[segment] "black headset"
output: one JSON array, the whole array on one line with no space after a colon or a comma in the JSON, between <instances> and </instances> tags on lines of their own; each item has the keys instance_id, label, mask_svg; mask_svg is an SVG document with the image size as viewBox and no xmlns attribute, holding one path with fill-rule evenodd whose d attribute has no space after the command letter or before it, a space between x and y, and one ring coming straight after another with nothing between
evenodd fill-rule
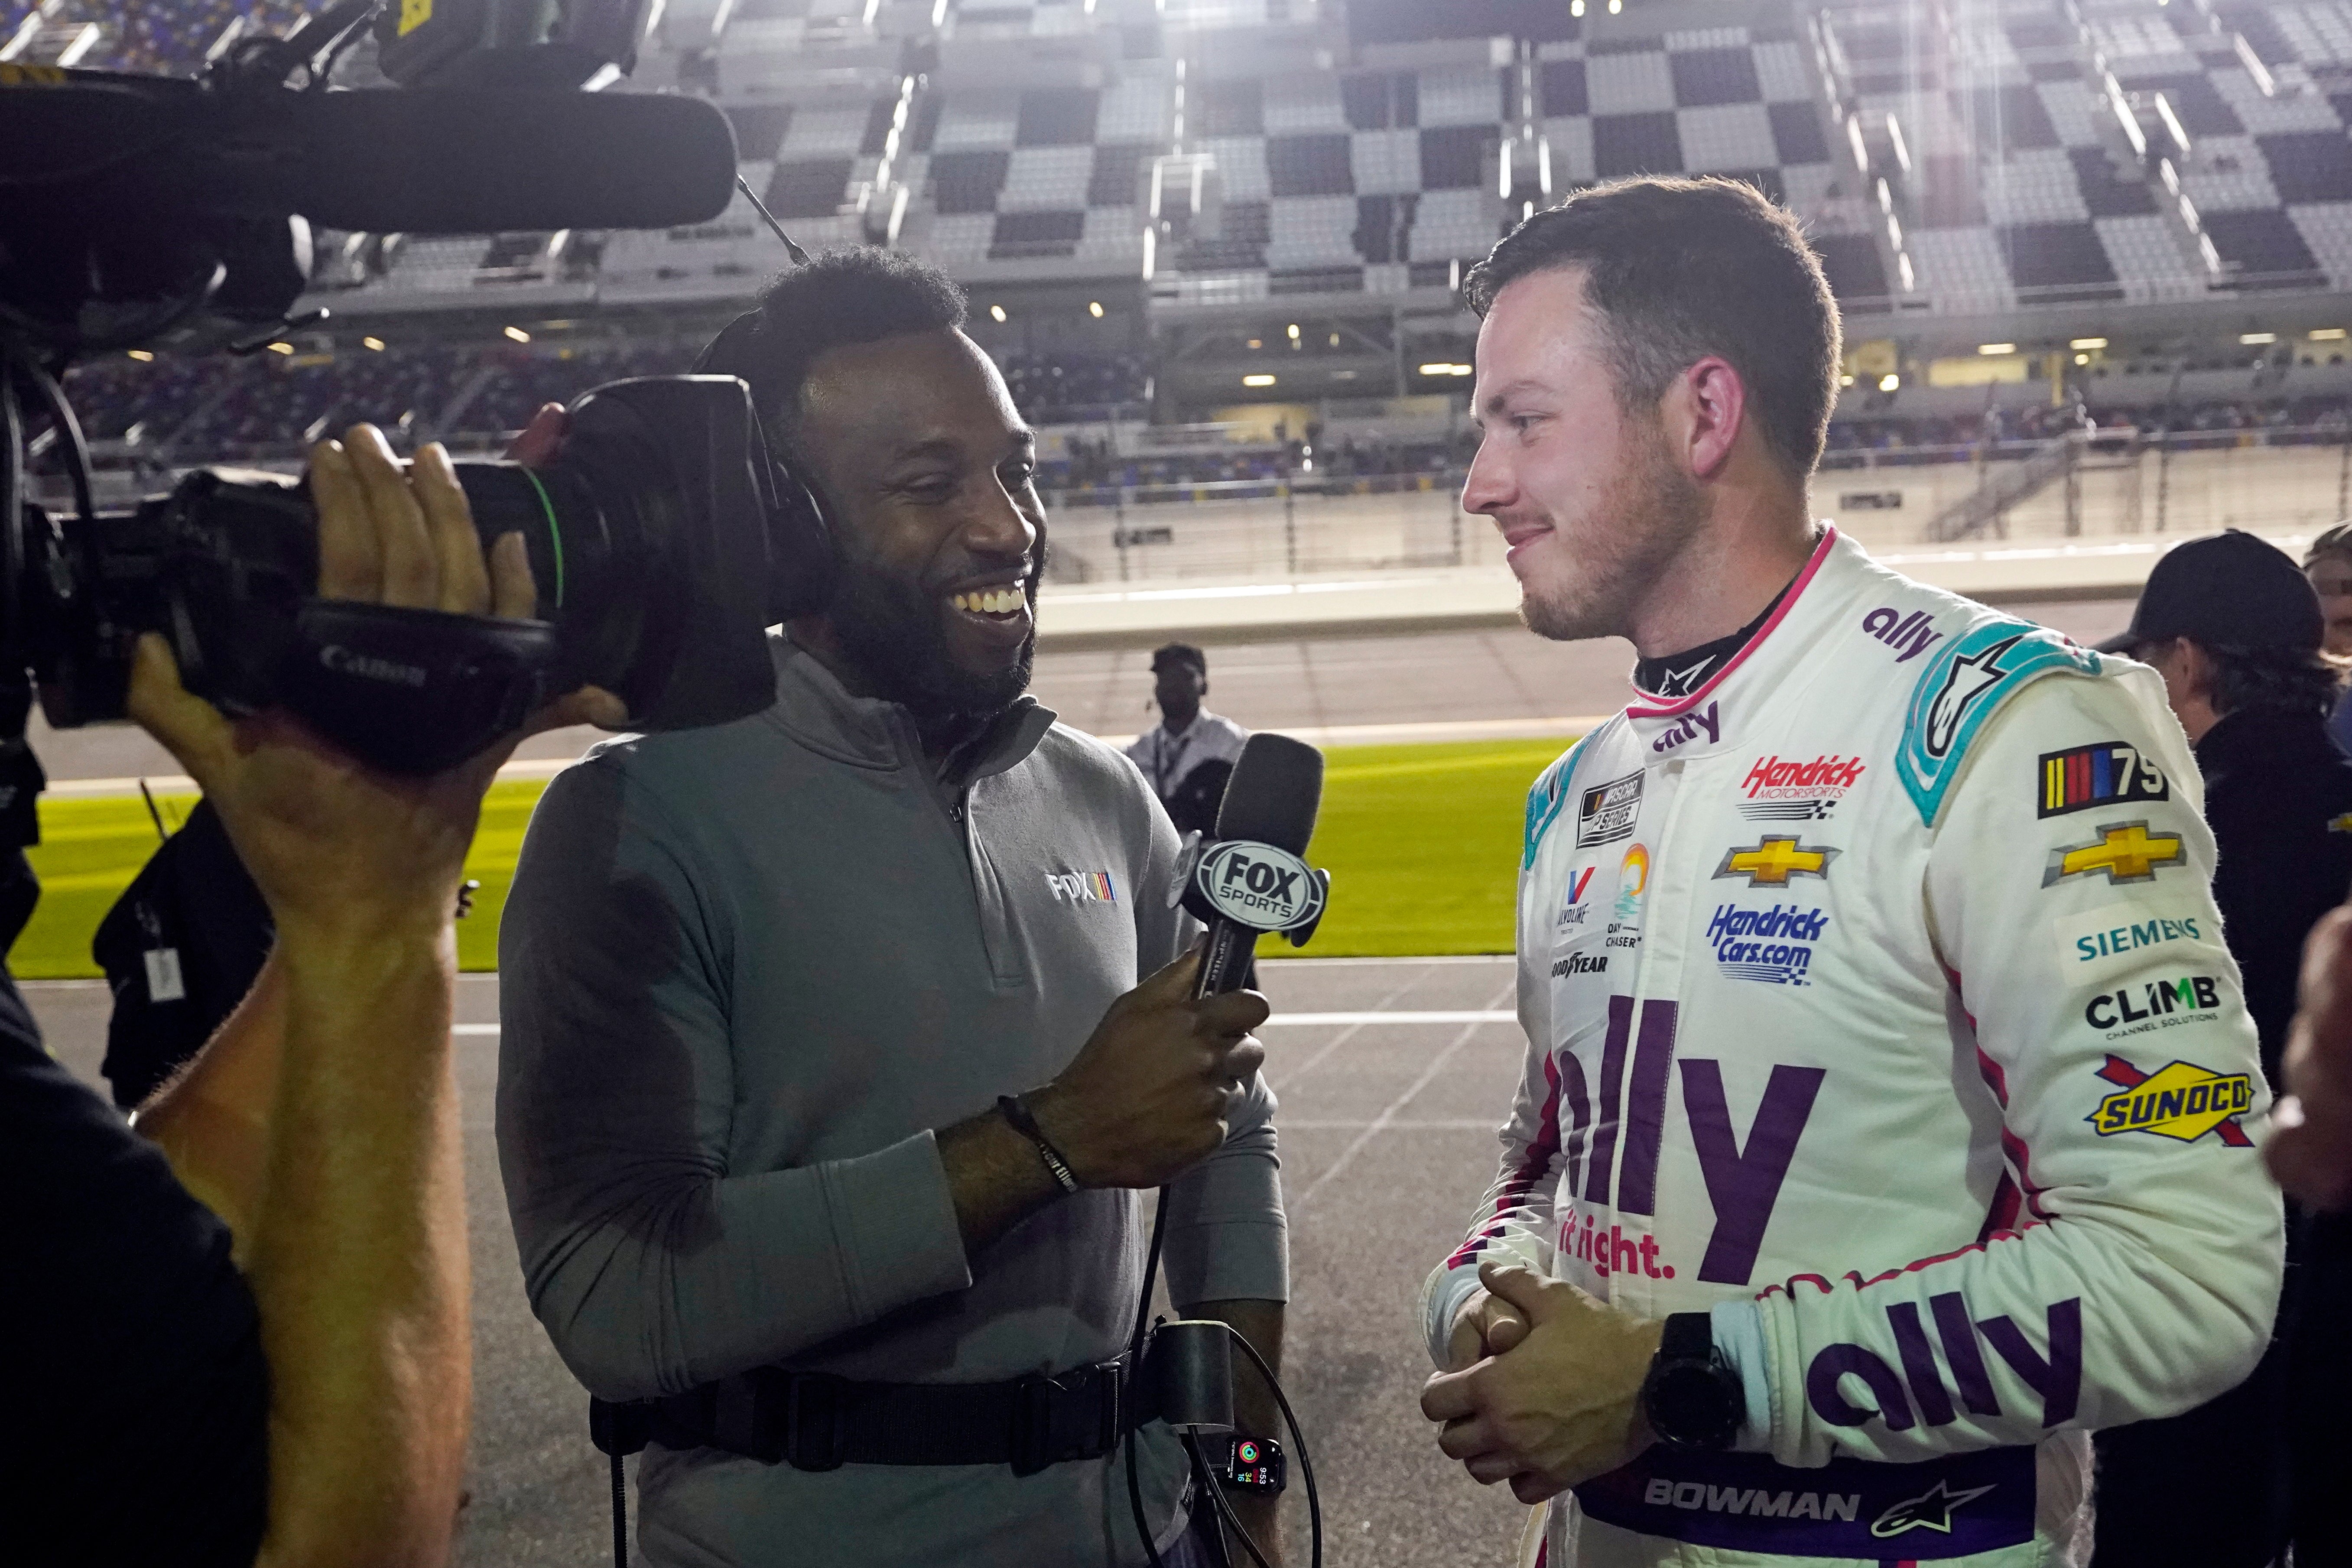
<instances>
[{"instance_id":1,"label":"black headset","mask_svg":"<svg viewBox=\"0 0 2352 1568\"><path fill-rule=\"evenodd\" d=\"M767 510L771 577L769 613L772 621L783 621L819 611L829 602L835 575L835 529L814 487L784 457L771 448L758 484ZM738 316L705 348L691 367L692 374L733 375L751 384L748 346L761 329L764 313L755 309Z\"/></svg>"}]
</instances>

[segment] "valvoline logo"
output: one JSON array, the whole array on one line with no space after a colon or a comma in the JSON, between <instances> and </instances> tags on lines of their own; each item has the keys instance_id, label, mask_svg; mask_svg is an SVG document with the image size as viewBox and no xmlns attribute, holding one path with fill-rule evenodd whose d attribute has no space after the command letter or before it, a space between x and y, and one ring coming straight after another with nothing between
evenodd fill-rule
<instances>
[{"instance_id":1,"label":"valvoline logo","mask_svg":"<svg viewBox=\"0 0 2352 1568\"><path fill-rule=\"evenodd\" d=\"M1245 840L1231 840L1217 844L1203 857L1194 876L1197 888L1222 914L1240 924L1258 931L1286 931L1304 925L1320 914L1326 899L1322 882L1301 858L1274 846Z\"/></svg>"}]
</instances>

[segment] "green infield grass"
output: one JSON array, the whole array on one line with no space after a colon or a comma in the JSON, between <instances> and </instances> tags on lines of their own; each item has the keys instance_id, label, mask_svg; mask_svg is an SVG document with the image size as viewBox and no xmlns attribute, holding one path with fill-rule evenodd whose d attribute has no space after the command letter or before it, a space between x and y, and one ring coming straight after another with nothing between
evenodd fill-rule
<instances>
[{"instance_id":1,"label":"green infield grass","mask_svg":"<svg viewBox=\"0 0 2352 1568\"><path fill-rule=\"evenodd\" d=\"M1304 956L1421 955L1509 952L1525 792L1538 773L1569 743L1563 739L1333 749L1330 752L1322 812L1309 860L1333 873L1331 909ZM98 973L88 951L97 924L159 842L144 802L132 797L45 798L39 806L44 842L29 853L44 890L36 914L9 953L10 969L20 980L89 977ZM460 963L468 971L495 968L498 921L541 780L517 780L492 786L467 871L481 883L471 916L458 924ZM194 804L194 795L164 795L158 798L168 823L175 825ZM1267 942L1267 956L1292 954L1286 942Z\"/></svg>"}]
</instances>

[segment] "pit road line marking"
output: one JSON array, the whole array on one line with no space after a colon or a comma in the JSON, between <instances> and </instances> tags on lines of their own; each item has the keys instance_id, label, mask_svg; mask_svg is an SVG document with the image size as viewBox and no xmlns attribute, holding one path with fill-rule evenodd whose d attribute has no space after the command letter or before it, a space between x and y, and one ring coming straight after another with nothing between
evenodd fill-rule
<instances>
[{"instance_id":1,"label":"pit road line marking","mask_svg":"<svg viewBox=\"0 0 2352 1568\"><path fill-rule=\"evenodd\" d=\"M1457 1050L1472 1037L1486 1019L1465 1024L1452 1042L1431 1060L1424 1071L1348 1145L1332 1164L1306 1187L1297 1201L1297 1206L1305 1206L1320 1189L1345 1169L1372 1139L1397 1121L1399 1112L1443 1071ZM1499 1002L1513 990L1508 984L1497 992L1494 1000Z\"/></svg>"}]
</instances>

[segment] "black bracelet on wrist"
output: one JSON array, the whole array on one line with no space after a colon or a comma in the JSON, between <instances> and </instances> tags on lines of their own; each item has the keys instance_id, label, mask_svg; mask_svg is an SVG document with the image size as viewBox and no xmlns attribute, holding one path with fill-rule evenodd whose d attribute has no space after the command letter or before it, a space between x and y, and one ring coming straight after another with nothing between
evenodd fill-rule
<instances>
[{"instance_id":1,"label":"black bracelet on wrist","mask_svg":"<svg viewBox=\"0 0 2352 1568\"><path fill-rule=\"evenodd\" d=\"M1009 1124L1035 1146L1046 1168L1065 1193L1076 1193L1080 1184L1066 1161L1043 1132L1022 1095L1000 1096L997 1107Z\"/></svg>"}]
</instances>

